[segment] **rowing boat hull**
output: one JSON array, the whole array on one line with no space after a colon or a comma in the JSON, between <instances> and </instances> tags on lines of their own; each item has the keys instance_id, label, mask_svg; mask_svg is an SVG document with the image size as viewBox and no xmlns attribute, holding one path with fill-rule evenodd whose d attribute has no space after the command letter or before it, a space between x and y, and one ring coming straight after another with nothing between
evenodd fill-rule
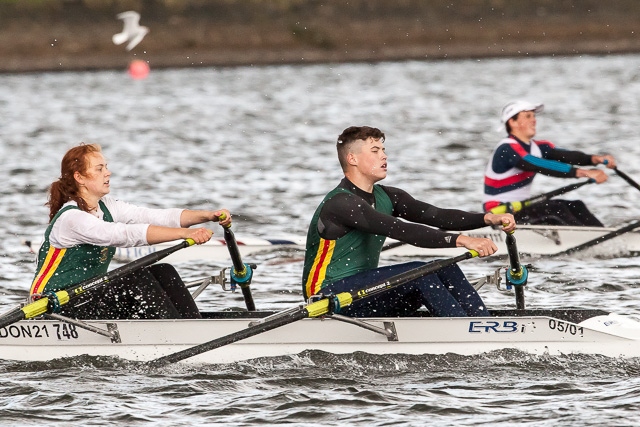
<instances>
[{"instance_id":1,"label":"rowing boat hull","mask_svg":"<svg viewBox=\"0 0 640 427\"><path fill-rule=\"evenodd\" d=\"M544 226L522 225L517 229L518 249L523 254L538 256L552 256L614 231L614 228L557 226ZM269 240L257 238L238 239L238 245L242 258L249 260L259 254L287 251L287 252L304 251L304 238L299 237L284 239L273 239ZM193 246L177 252L166 258L167 262L179 262L195 260L224 261L230 259L224 240L212 240L206 244ZM623 234L614 239L615 246L607 243L599 244L590 249L598 254L613 256L640 254L640 230ZM430 249L420 248L405 244L382 252L382 257L403 256L436 257L447 257L456 256L464 252L465 248L446 248ZM134 248L118 248L115 256L118 261L128 262L153 252L170 247L178 242L169 242L157 245ZM468 236L489 238L495 242L498 248L497 256L504 256L508 254L505 241L505 233L490 226L476 230L463 232ZM395 244L396 240L388 239L387 244Z\"/></svg>"},{"instance_id":2,"label":"rowing boat hull","mask_svg":"<svg viewBox=\"0 0 640 427\"><path fill-rule=\"evenodd\" d=\"M368 324L396 334L395 338L354 324L330 318L320 319L304 319L185 360L191 363L226 363L263 357L294 355L307 350L319 350L337 354L351 353L358 351L374 354L441 354L450 353L470 355L505 349L515 349L534 354L595 354L613 357L640 357L640 323L617 315L598 315L578 323L550 315L507 316L485 318L380 318L362 319ZM24 361L46 361L58 358L86 355L95 356L112 356L134 361L149 361L247 328L252 318L222 318L191 320L158 320L92 321L87 323L105 330L116 331L120 341L56 320L39 320L23 321L0 330L0 359Z\"/></svg>"}]
</instances>

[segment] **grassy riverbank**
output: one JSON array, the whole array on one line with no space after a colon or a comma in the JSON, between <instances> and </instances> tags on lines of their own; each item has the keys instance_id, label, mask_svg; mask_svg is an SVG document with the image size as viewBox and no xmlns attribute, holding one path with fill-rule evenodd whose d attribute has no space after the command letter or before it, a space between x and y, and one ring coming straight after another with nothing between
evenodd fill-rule
<instances>
[{"instance_id":1,"label":"grassy riverbank","mask_svg":"<svg viewBox=\"0 0 640 427\"><path fill-rule=\"evenodd\" d=\"M512 56L601 54L640 51L640 3L636 0L617 0L606 2L599 0L464 0L457 1L381 0L271 0L0 0L0 71L9 72L122 68L134 57L148 61L152 68L169 67L248 65L295 63ZM111 36L123 28L114 15L125 10L136 10L142 15L141 24L150 28L150 33L131 53L112 43Z\"/></svg>"}]
</instances>

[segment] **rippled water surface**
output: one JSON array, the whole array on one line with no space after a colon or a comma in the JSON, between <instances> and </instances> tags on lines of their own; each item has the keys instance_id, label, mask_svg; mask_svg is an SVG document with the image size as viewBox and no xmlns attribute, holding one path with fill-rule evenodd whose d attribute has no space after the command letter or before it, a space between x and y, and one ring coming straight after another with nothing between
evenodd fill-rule
<instances>
[{"instance_id":1,"label":"rippled water surface","mask_svg":"<svg viewBox=\"0 0 640 427\"><path fill-rule=\"evenodd\" d=\"M390 171L385 183L402 187L418 198L441 206L479 210L483 166L502 133L497 132L499 108L513 97L539 100L547 105L538 122L539 136L566 147L617 155L620 170L640 180L640 147L637 143L640 106L640 56L583 57L232 68L153 71L148 79L134 82L123 72L0 75L0 297L0 313L24 298L33 274L33 256L21 242L41 235L47 222L46 189L58 175L62 153L80 141L101 143L112 171L112 196L153 207L228 208L234 213L236 235L268 237L304 234L315 205L341 178L334 147L337 135L348 125L373 125L386 132ZM224 365L174 366L160 370L111 358L81 358L39 363L0 362L0 419L3 425L227 425L303 424L376 426L393 425L636 425L640 406L640 359L621 360L592 356L533 356L505 350L479 356L373 356L361 353L339 356L317 352ZM533 264L526 300L530 307L581 306L638 316L640 258L596 257L589 253L554 259L522 259ZM252 288L258 308L280 310L300 302L300 253L273 253L251 259L259 264ZM606 184L579 189L572 195L583 199L608 226L638 218L640 193L614 174ZM197 300L204 310L243 306L241 296L210 289ZM186 279L196 279L228 265L193 261L176 266ZM460 264L469 277L481 276L506 263L502 260L471 260ZM480 292L490 307L513 307L513 296L485 286ZM541 193L567 183L539 176L534 187Z\"/></svg>"}]
</instances>

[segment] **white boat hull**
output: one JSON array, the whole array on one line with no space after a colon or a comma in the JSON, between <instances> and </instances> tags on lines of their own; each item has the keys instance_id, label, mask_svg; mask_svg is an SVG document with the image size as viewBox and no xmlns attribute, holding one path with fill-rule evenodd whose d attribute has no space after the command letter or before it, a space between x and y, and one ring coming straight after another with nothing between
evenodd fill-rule
<instances>
[{"instance_id":1,"label":"white boat hull","mask_svg":"<svg viewBox=\"0 0 640 427\"><path fill-rule=\"evenodd\" d=\"M335 319L304 319L232 344L186 359L190 363L226 363L263 357L294 355L307 350L320 350L336 354L343 354L358 351L374 354L441 354L450 353L470 355L505 349L515 349L534 354L594 354L615 357L640 357L640 323L621 316L611 315L600 315L578 323L546 315L532 315L520 316L508 315L503 317L477 318L380 318L362 319L365 323L395 332L396 340L378 332ZM23 361L46 361L58 358L86 355L95 356L112 356L134 361L149 361L245 329L252 319L246 318L227 319L173 320L91 321L87 324L116 331L120 341L57 320L37 320L25 321L0 329L0 359Z\"/></svg>"},{"instance_id":2,"label":"white boat hull","mask_svg":"<svg viewBox=\"0 0 640 427\"><path fill-rule=\"evenodd\" d=\"M537 256L552 256L614 231L614 228L557 226L543 226L521 225L516 232L519 253ZM240 253L245 261L250 261L252 257L260 253L282 251L298 251L302 253L305 248L305 237L294 237L289 239L268 240L257 238L238 239ZM176 252L165 259L168 263L195 260L224 261L230 259L224 240L212 240L206 244L193 246ZM608 242L596 245L591 250L606 256L635 255L640 254L640 231L633 231L621 235ZM436 257L449 257L458 255L464 252L465 248L451 248L425 249L405 244L382 252L382 257L403 256ZM117 248L116 260L128 262L153 252L175 245L177 241L162 244L135 248ZM490 226L481 229L463 232L468 236L489 238L495 242L498 248L497 256L504 256L508 254L505 241L505 233ZM395 240L387 239L387 244L395 243Z\"/></svg>"}]
</instances>

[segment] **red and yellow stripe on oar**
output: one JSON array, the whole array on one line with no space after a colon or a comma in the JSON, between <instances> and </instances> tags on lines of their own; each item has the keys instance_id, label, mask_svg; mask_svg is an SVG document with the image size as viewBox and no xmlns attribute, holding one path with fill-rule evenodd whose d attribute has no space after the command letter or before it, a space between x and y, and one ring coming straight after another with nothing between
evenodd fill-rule
<instances>
[{"instance_id":1,"label":"red and yellow stripe on oar","mask_svg":"<svg viewBox=\"0 0 640 427\"><path fill-rule=\"evenodd\" d=\"M50 247L45 260L40 270L36 276L31 286L30 295L42 293L46 285L57 269L66 252L66 249L61 249Z\"/></svg>"},{"instance_id":2,"label":"red and yellow stripe on oar","mask_svg":"<svg viewBox=\"0 0 640 427\"><path fill-rule=\"evenodd\" d=\"M325 278L327 268L331 261L335 246L336 240L330 240L320 239L320 243L311 269L308 276L306 284L306 293L307 297L314 295L320 290L321 285Z\"/></svg>"}]
</instances>

